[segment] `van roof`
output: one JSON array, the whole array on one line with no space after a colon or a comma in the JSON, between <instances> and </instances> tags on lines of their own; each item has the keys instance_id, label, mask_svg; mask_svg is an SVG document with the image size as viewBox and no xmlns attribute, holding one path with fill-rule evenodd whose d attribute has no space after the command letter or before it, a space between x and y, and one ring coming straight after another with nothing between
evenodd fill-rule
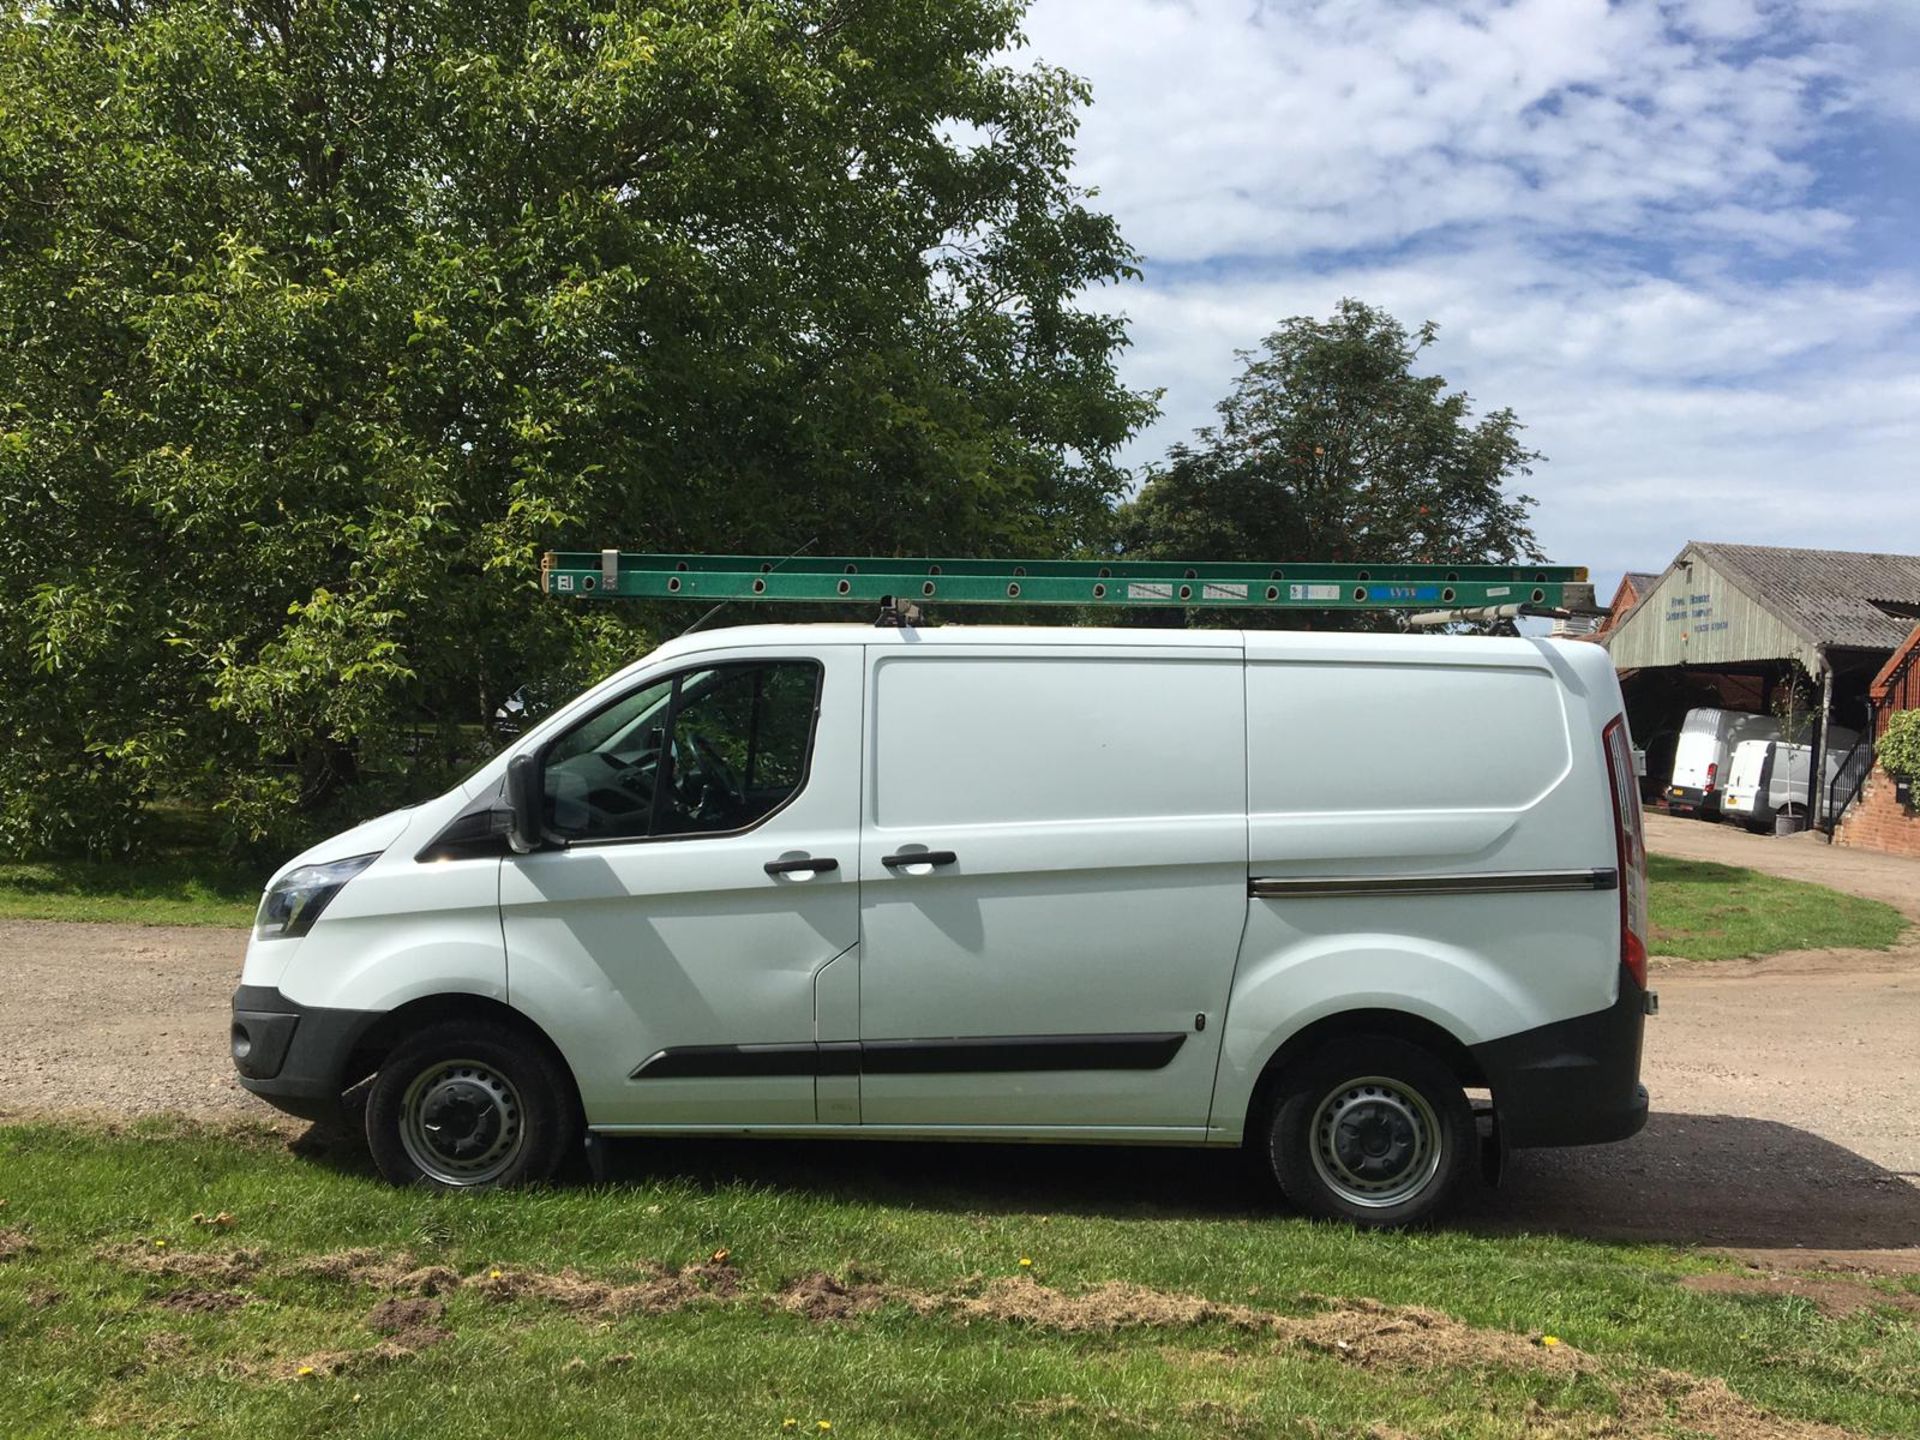
<instances>
[{"instance_id":1,"label":"van roof","mask_svg":"<svg viewBox=\"0 0 1920 1440\"><path fill-rule=\"evenodd\" d=\"M1577 670L1611 668L1603 650L1589 644L1538 637L1497 637L1391 633L1221 629L1193 630L1122 627L955 625L904 628L866 624L830 623L752 625L699 631L666 641L647 658L652 661L719 649L820 643L911 647L956 645L1019 648L1071 645L1079 648L1140 647L1243 651L1251 658L1298 658L1308 656L1331 661L1393 662L1563 669L1569 659Z\"/></svg>"}]
</instances>

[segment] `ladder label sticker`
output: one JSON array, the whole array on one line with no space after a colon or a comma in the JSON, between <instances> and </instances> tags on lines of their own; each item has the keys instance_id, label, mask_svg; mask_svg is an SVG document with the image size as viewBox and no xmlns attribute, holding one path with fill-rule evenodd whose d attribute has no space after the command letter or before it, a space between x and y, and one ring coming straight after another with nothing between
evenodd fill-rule
<instances>
[{"instance_id":1,"label":"ladder label sticker","mask_svg":"<svg viewBox=\"0 0 1920 1440\"><path fill-rule=\"evenodd\" d=\"M1337 584L1290 584L1288 590L1290 599L1311 601L1338 600L1342 597L1341 587Z\"/></svg>"},{"instance_id":2,"label":"ladder label sticker","mask_svg":"<svg viewBox=\"0 0 1920 1440\"><path fill-rule=\"evenodd\" d=\"M1202 588L1202 599L1237 600L1245 601L1248 597L1248 585L1241 583L1206 582Z\"/></svg>"},{"instance_id":3,"label":"ladder label sticker","mask_svg":"<svg viewBox=\"0 0 1920 1440\"><path fill-rule=\"evenodd\" d=\"M1394 585L1381 587L1379 593L1388 599L1399 601L1439 601L1441 593L1440 587L1433 585Z\"/></svg>"},{"instance_id":4,"label":"ladder label sticker","mask_svg":"<svg viewBox=\"0 0 1920 1440\"><path fill-rule=\"evenodd\" d=\"M1170 583L1138 582L1129 582L1127 589L1128 598L1132 600L1160 600L1171 601L1173 597L1173 587Z\"/></svg>"},{"instance_id":5,"label":"ladder label sticker","mask_svg":"<svg viewBox=\"0 0 1920 1440\"><path fill-rule=\"evenodd\" d=\"M559 574L554 577L557 591L571 591L574 587L574 577L566 574Z\"/></svg>"},{"instance_id":6,"label":"ladder label sticker","mask_svg":"<svg viewBox=\"0 0 1920 1440\"><path fill-rule=\"evenodd\" d=\"M1489 587L1486 592L1487 599L1506 596L1511 593L1511 587L1507 586L1499 586L1497 587Z\"/></svg>"}]
</instances>

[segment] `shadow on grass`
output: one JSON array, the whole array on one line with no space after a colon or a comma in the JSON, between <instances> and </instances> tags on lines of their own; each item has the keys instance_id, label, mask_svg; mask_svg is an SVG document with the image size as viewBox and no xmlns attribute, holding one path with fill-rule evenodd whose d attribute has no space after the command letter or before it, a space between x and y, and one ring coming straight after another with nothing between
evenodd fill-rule
<instances>
[{"instance_id":1,"label":"shadow on grass","mask_svg":"<svg viewBox=\"0 0 1920 1440\"><path fill-rule=\"evenodd\" d=\"M1599 1240L1653 1243L1837 1249L1896 1249L1920 1242L1920 1191L1908 1179L1807 1131L1779 1123L1733 1116L1655 1114L1641 1135L1617 1145L1515 1152L1499 1189L1489 1190L1475 1178L1446 1228L1491 1234L1556 1233ZM602 1174L614 1186L671 1178L711 1189L739 1185L937 1212L1066 1214L1120 1218L1213 1219L1254 1217L1284 1212L1284 1204L1238 1151L1170 1148L871 1141L622 1139L602 1144ZM295 1146L316 1162L357 1174L372 1174L356 1130L317 1128ZM568 1183L584 1183L589 1167L581 1162Z\"/></svg>"},{"instance_id":2,"label":"shadow on grass","mask_svg":"<svg viewBox=\"0 0 1920 1440\"><path fill-rule=\"evenodd\" d=\"M1684 859L1655 854L1647 857L1649 880L1654 884L1679 882L1733 885L1751 882L1758 878L1754 871L1714 862Z\"/></svg>"}]
</instances>

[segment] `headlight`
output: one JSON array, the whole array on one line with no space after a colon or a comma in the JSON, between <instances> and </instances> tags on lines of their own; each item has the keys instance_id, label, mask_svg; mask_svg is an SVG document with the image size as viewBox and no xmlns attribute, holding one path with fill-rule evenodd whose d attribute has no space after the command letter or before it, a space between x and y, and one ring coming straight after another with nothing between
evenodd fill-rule
<instances>
[{"instance_id":1,"label":"headlight","mask_svg":"<svg viewBox=\"0 0 1920 1440\"><path fill-rule=\"evenodd\" d=\"M279 879L267 892L257 915L254 933L257 939L297 938L307 933L330 901L347 882L371 865L378 855L369 854L322 864L298 867Z\"/></svg>"}]
</instances>

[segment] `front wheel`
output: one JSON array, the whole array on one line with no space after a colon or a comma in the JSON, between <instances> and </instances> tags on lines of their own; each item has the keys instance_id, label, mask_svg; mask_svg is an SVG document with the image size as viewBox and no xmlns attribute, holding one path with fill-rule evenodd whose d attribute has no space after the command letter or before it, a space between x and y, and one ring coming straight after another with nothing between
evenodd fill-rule
<instances>
[{"instance_id":1,"label":"front wheel","mask_svg":"<svg viewBox=\"0 0 1920 1440\"><path fill-rule=\"evenodd\" d=\"M392 1183L452 1190L474 1190L534 1183L552 1177L581 1129L569 1076L552 1054L508 1027L484 1020L454 1020L428 1026L402 1043L383 1061L366 1098L365 1124L370 1153L381 1174Z\"/></svg>"},{"instance_id":2,"label":"front wheel","mask_svg":"<svg viewBox=\"0 0 1920 1440\"><path fill-rule=\"evenodd\" d=\"M1286 1076L1267 1139L1270 1168L1287 1198L1306 1213L1370 1228L1399 1228L1431 1220L1456 1193L1478 1144L1472 1111L1459 1080L1427 1050L1389 1036L1362 1036L1334 1042Z\"/></svg>"}]
</instances>

